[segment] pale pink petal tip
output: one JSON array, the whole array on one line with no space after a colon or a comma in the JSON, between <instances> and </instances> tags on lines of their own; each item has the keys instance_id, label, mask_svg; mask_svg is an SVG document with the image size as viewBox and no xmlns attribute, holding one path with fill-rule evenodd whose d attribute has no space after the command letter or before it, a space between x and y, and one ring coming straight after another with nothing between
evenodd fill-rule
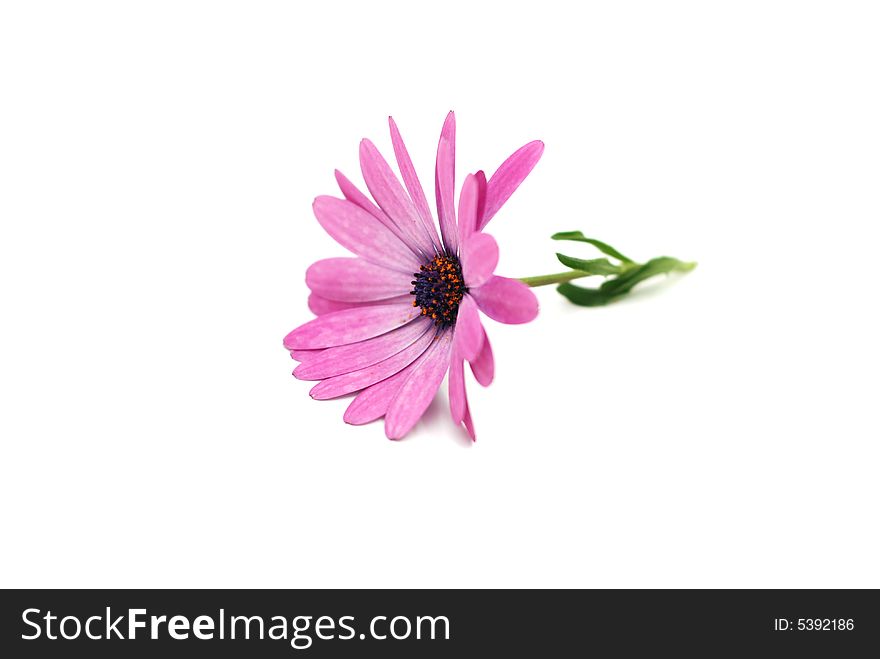
<instances>
[{"instance_id":1,"label":"pale pink petal tip","mask_svg":"<svg viewBox=\"0 0 880 659\"><path fill-rule=\"evenodd\" d=\"M470 412L469 407L466 407L465 414L463 422L466 430L474 443L476 440L476 435L474 426Z\"/></svg>"}]
</instances>

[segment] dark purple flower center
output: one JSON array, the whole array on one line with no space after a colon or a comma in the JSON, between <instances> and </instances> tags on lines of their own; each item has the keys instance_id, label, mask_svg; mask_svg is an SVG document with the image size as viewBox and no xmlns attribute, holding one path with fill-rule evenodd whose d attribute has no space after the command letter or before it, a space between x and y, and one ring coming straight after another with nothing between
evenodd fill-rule
<instances>
[{"instance_id":1,"label":"dark purple flower center","mask_svg":"<svg viewBox=\"0 0 880 659\"><path fill-rule=\"evenodd\" d=\"M422 315L432 318L437 326L445 327L455 323L460 302L467 291L462 274L461 266L457 257L452 255L438 255L425 265L420 266L420 271L414 274L415 279L411 282L414 287L410 294L415 296L413 307L421 307Z\"/></svg>"}]
</instances>

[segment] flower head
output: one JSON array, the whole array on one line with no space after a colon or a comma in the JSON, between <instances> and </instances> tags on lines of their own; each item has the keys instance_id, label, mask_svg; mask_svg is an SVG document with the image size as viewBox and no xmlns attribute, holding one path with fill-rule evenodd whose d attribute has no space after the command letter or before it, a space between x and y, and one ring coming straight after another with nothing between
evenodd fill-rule
<instances>
[{"instance_id":1,"label":"flower head","mask_svg":"<svg viewBox=\"0 0 880 659\"><path fill-rule=\"evenodd\" d=\"M437 151L435 186L439 233L420 183L396 124L389 118L393 146L403 185L373 144L365 138L359 148L363 176L374 203L337 170L336 177L344 199L319 196L312 207L319 222L333 238L357 257L320 259L307 270L306 281L310 289L309 306L318 317L287 334L283 344L300 363L293 374L301 380L319 380L310 393L314 399L329 399L357 392L343 418L350 424L362 424L384 417L387 437L397 440L407 434L427 409L447 372L451 412L455 424L463 424L472 439L475 435L465 390L464 361L468 362L477 382L487 387L495 376L492 349L480 319L480 312L501 323L525 323L537 316L537 299L523 282L494 275L499 256L496 240L482 231L539 160L544 146L539 140L528 143L510 156L488 181L482 171L466 176L455 209L455 117L450 111L443 126Z\"/></svg>"}]
</instances>

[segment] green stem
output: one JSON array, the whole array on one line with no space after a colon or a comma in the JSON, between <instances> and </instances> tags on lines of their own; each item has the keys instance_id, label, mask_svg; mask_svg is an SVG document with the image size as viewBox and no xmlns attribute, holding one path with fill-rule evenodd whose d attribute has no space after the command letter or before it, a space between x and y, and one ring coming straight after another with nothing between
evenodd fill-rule
<instances>
[{"instance_id":1,"label":"green stem","mask_svg":"<svg viewBox=\"0 0 880 659\"><path fill-rule=\"evenodd\" d=\"M552 274L520 278L519 280L531 287L537 287L567 282L576 279L591 276L596 276L595 273L586 272L577 270L568 270L568 271ZM633 262L625 262L620 265L618 274L622 274L630 270L641 266L641 264Z\"/></svg>"},{"instance_id":2,"label":"green stem","mask_svg":"<svg viewBox=\"0 0 880 659\"><path fill-rule=\"evenodd\" d=\"M521 278L519 280L531 287L537 287L566 282L575 279L590 276L592 274L575 270L569 270L569 271L553 274Z\"/></svg>"}]
</instances>

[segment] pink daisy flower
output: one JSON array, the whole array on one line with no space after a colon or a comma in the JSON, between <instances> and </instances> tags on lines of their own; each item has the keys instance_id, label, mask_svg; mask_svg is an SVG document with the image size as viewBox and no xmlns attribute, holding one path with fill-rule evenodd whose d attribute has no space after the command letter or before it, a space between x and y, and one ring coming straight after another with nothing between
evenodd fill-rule
<instances>
[{"instance_id":1,"label":"pink daisy flower","mask_svg":"<svg viewBox=\"0 0 880 659\"><path fill-rule=\"evenodd\" d=\"M396 125L389 117L392 142L403 185L369 139L360 143L360 165L374 203L337 170L336 178L344 198L319 196L312 206L319 223L335 240L357 256L319 260L305 274L310 291L309 307L318 317L287 334L283 344L300 363L293 373L298 379L318 381L309 394L320 401L358 392L343 415L350 424L363 424L384 417L387 437L398 440L409 432L429 406L447 372L452 421L463 424L472 439L476 439L465 388L464 361L468 362L476 381L487 387L494 377L494 358L479 313L505 324L525 323L537 317L538 303L530 288L520 281L494 275L499 255L497 241L482 231L539 160L544 143L534 140L513 153L488 181L482 171L466 176L455 211L455 117L450 111L442 128L436 157L435 182L439 235L423 189Z\"/></svg>"}]
</instances>

